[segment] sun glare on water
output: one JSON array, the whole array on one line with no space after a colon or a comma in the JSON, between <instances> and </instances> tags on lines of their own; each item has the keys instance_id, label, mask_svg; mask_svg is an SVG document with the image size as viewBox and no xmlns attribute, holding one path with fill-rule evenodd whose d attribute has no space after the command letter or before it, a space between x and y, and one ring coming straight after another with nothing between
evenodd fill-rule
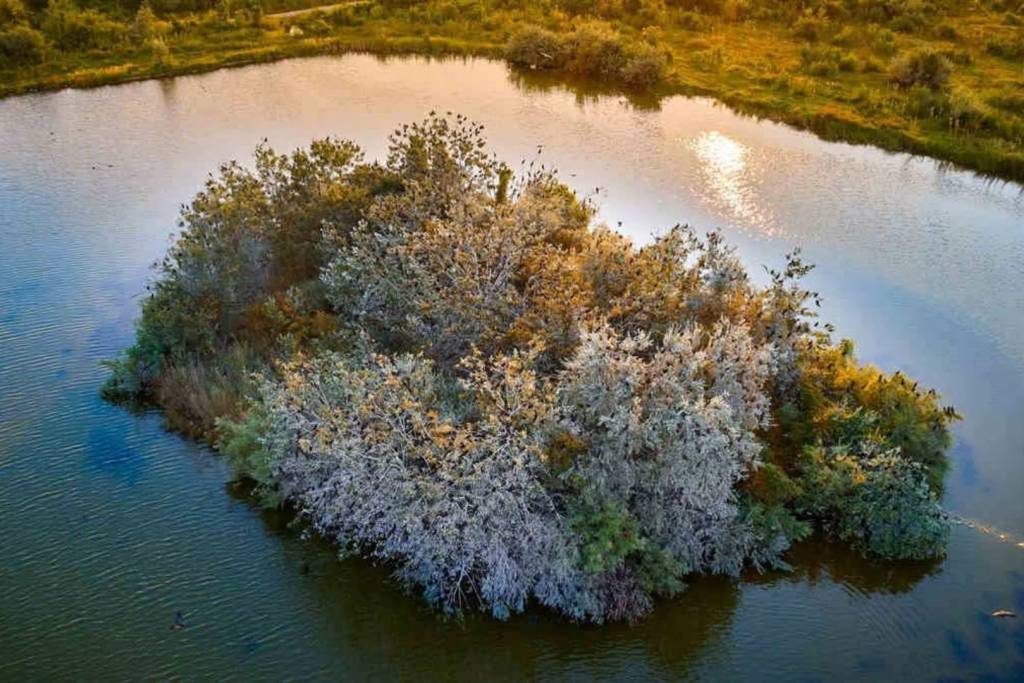
<instances>
[{"instance_id":1,"label":"sun glare on water","mask_svg":"<svg viewBox=\"0 0 1024 683\"><path fill-rule=\"evenodd\" d=\"M706 201L745 228L767 235L775 235L777 231L770 210L760 204L756 187L758 176L757 167L751 163L751 150L745 145L717 131L705 131L688 142L700 163L700 172L703 182L702 193Z\"/></svg>"}]
</instances>

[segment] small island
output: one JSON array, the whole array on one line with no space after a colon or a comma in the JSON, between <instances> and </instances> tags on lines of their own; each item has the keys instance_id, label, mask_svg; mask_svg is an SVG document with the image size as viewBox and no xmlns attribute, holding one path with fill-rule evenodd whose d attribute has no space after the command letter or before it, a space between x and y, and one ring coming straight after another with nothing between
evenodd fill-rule
<instances>
[{"instance_id":1,"label":"small island","mask_svg":"<svg viewBox=\"0 0 1024 683\"><path fill-rule=\"evenodd\" d=\"M722 236L678 225L641 248L595 220L595 208L536 162L511 168L489 153L481 127L459 116L433 116L393 132L386 160L369 162L354 143L326 138L285 156L261 145L251 167L227 163L182 212L180 231L144 301L135 344L115 363L103 392L109 400L162 407L170 427L210 442L231 459L261 505L288 506L343 553L359 554L392 567L398 580L445 614L481 609L500 619L538 604L576 621L598 623L641 618L660 598L679 594L689 576L784 568L789 546L815 532L892 562L942 556L950 522L938 504L956 412L910 378L858 363L849 340L836 341L814 314L819 297L800 283L810 269L795 251L758 286Z\"/></svg>"}]
</instances>

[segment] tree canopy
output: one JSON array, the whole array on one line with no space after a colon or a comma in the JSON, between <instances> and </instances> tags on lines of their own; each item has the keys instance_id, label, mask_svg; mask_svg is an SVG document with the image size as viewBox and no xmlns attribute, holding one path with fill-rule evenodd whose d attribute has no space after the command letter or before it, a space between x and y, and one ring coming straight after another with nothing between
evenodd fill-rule
<instances>
[{"instance_id":1,"label":"tree canopy","mask_svg":"<svg viewBox=\"0 0 1024 683\"><path fill-rule=\"evenodd\" d=\"M353 143L326 139L286 156L261 146L252 168L228 163L182 213L181 231L143 305L136 344L115 364L105 391L110 398L157 401L174 425L205 436L229 454L266 504L291 503L310 526L341 548L385 561L400 580L445 612L481 607L501 619L535 601L579 621L634 619L651 609L657 597L677 594L691 575L785 566L786 549L815 530L894 561L942 554L949 525L938 503L953 411L906 378L857 363L849 341L835 342L812 324L817 296L800 285L809 267L793 252L764 288L755 285L723 236L676 226L642 249L594 220L594 208L549 172L528 166L515 173L488 152L482 128L459 116L433 116L395 131L386 160L369 163Z\"/></svg>"}]
</instances>

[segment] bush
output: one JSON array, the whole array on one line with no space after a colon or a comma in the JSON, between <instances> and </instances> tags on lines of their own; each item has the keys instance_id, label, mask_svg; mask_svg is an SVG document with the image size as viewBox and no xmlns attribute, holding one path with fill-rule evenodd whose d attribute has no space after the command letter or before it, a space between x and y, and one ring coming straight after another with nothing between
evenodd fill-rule
<instances>
[{"instance_id":1,"label":"bush","mask_svg":"<svg viewBox=\"0 0 1024 683\"><path fill-rule=\"evenodd\" d=\"M903 56L894 63L891 72L891 80L900 87L907 88L917 85L924 86L935 90L943 89L947 86L952 70L950 63L940 54L933 50L925 49L911 52Z\"/></svg>"},{"instance_id":2,"label":"bush","mask_svg":"<svg viewBox=\"0 0 1024 683\"><path fill-rule=\"evenodd\" d=\"M142 43L146 43L155 40L159 40L165 35L170 32L171 26L169 22L159 20L147 2L143 2L139 7L129 31L133 40Z\"/></svg>"},{"instance_id":3,"label":"bush","mask_svg":"<svg viewBox=\"0 0 1024 683\"><path fill-rule=\"evenodd\" d=\"M1020 61L1024 60L1024 39L992 39L986 42L985 47L986 52L999 58L1011 61Z\"/></svg>"},{"instance_id":4,"label":"bush","mask_svg":"<svg viewBox=\"0 0 1024 683\"><path fill-rule=\"evenodd\" d=\"M572 33L562 36L535 26L526 26L515 32L506 46L506 58L514 64L534 69L564 69L574 74L588 78L617 81L631 87L648 88L663 79L667 60L664 51L657 46L656 33L645 31L648 41L628 41L604 24L591 23L584 25Z\"/></svg>"},{"instance_id":5,"label":"bush","mask_svg":"<svg viewBox=\"0 0 1024 683\"><path fill-rule=\"evenodd\" d=\"M998 116L989 107L970 91L955 88L950 94L948 101L948 114L950 126L954 131L962 131L975 133L987 130L991 131L999 128Z\"/></svg>"},{"instance_id":6,"label":"bush","mask_svg":"<svg viewBox=\"0 0 1024 683\"><path fill-rule=\"evenodd\" d=\"M825 528L842 540L849 541L862 550L887 559L910 560L928 559L941 553L948 539L949 523L938 504L935 493L930 489L922 467L903 458L896 452L875 455L871 453L849 454L842 449L832 452L820 448L807 451L802 467L807 483L806 494L799 503L805 511L821 520Z\"/></svg>"},{"instance_id":7,"label":"bush","mask_svg":"<svg viewBox=\"0 0 1024 683\"><path fill-rule=\"evenodd\" d=\"M839 48L830 47L826 48L817 48L809 46L804 46L801 51L801 59L802 69L810 75L821 77L833 77L839 72L851 72L856 70L857 66L856 59Z\"/></svg>"},{"instance_id":8,"label":"bush","mask_svg":"<svg viewBox=\"0 0 1024 683\"><path fill-rule=\"evenodd\" d=\"M270 332L302 339L317 336L308 332L309 326L328 327L312 321L317 317L302 300L312 298L296 293L276 297L316 276L323 261L319 246L323 221L331 217L340 240L342 227L358 220L375 192L386 190L387 180L379 170L362 164L361 152L352 143L324 140L289 156L278 155L268 148L258 148L254 171L227 163L182 213L180 238L159 266L160 276L144 303L135 343L116 364L104 391L110 400L143 401L157 397L162 374L177 359L218 355L240 338L266 338Z\"/></svg>"},{"instance_id":9,"label":"bush","mask_svg":"<svg viewBox=\"0 0 1024 683\"><path fill-rule=\"evenodd\" d=\"M619 35L605 24L589 23L578 28L569 39L569 57L566 68L572 73L589 78L616 78L626 63L626 51L624 43Z\"/></svg>"},{"instance_id":10,"label":"bush","mask_svg":"<svg viewBox=\"0 0 1024 683\"><path fill-rule=\"evenodd\" d=\"M898 51L895 34L891 31L873 25L868 27L868 32L870 39L872 50L881 55L886 56L892 56Z\"/></svg>"},{"instance_id":11,"label":"bush","mask_svg":"<svg viewBox=\"0 0 1024 683\"><path fill-rule=\"evenodd\" d=\"M959 34L955 26L945 22L936 27L936 36L944 40L955 41L959 39Z\"/></svg>"},{"instance_id":12,"label":"bush","mask_svg":"<svg viewBox=\"0 0 1024 683\"><path fill-rule=\"evenodd\" d=\"M849 48L859 44L863 41L860 31L850 26L846 26L832 37L831 43L837 46Z\"/></svg>"},{"instance_id":13,"label":"bush","mask_svg":"<svg viewBox=\"0 0 1024 683\"><path fill-rule=\"evenodd\" d=\"M59 49L66 51L109 48L123 41L129 32L126 26L95 10L79 10L71 0L50 0L43 17L42 27L43 31Z\"/></svg>"},{"instance_id":14,"label":"bush","mask_svg":"<svg viewBox=\"0 0 1024 683\"><path fill-rule=\"evenodd\" d=\"M0 31L0 63L12 66L24 66L41 63L45 59L46 49L45 40L41 33L27 26L21 25Z\"/></svg>"},{"instance_id":15,"label":"bush","mask_svg":"<svg viewBox=\"0 0 1024 683\"><path fill-rule=\"evenodd\" d=\"M21 0L0 0L0 27L21 23L27 20L29 14Z\"/></svg>"},{"instance_id":16,"label":"bush","mask_svg":"<svg viewBox=\"0 0 1024 683\"><path fill-rule=\"evenodd\" d=\"M561 37L557 34L532 25L528 25L517 30L510 39L506 47L506 58L514 64L531 68L552 69L561 68L565 62L564 47Z\"/></svg>"},{"instance_id":17,"label":"bush","mask_svg":"<svg viewBox=\"0 0 1024 683\"><path fill-rule=\"evenodd\" d=\"M664 52L653 46L642 42L631 47L627 52L627 60L621 71L620 78L626 85L639 88L648 88L658 83L663 79L666 66L666 58Z\"/></svg>"},{"instance_id":18,"label":"bush","mask_svg":"<svg viewBox=\"0 0 1024 683\"><path fill-rule=\"evenodd\" d=\"M889 24L892 30L902 33L916 33L920 31L927 25L928 20L921 14L914 12L902 14L893 19Z\"/></svg>"},{"instance_id":19,"label":"bush","mask_svg":"<svg viewBox=\"0 0 1024 683\"><path fill-rule=\"evenodd\" d=\"M823 21L813 16L803 15L794 25L793 30L793 34L797 37L809 42L815 42L822 38L827 28L827 24Z\"/></svg>"},{"instance_id":20,"label":"bush","mask_svg":"<svg viewBox=\"0 0 1024 683\"><path fill-rule=\"evenodd\" d=\"M516 177L487 151L480 127L464 119L434 116L393 133L385 162L366 165L352 143L322 141L286 157L259 148L254 171L227 164L183 214L184 228L144 306L136 344L115 373L115 387L145 386L175 419L203 427L268 504L292 504L311 527L346 551L369 555L394 568L397 578L447 614L478 607L502 619L536 602L582 622L634 619L649 611L658 597L678 594L687 576L783 567L787 547L816 527L876 555L898 559L941 555L948 523L936 504L954 413L904 378L856 363L851 346L812 332L814 294L800 285L809 269L794 252L763 287L752 283L736 254L716 232L703 237L680 225L641 249L607 228L590 226L594 211L547 171ZM581 52L599 64L618 53L601 34Z\"/></svg>"},{"instance_id":21,"label":"bush","mask_svg":"<svg viewBox=\"0 0 1024 683\"><path fill-rule=\"evenodd\" d=\"M159 37L155 37L150 39L146 42L146 46L152 56L155 63L162 66L169 64L172 60L170 49L164 39Z\"/></svg>"},{"instance_id":22,"label":"bush","mask_svg":"<svg viewBox=\"0 0 1024 683\"><path fill-rule=\"evenodd\" d=\"M329 24L323 16L318 16L312 15L302 22L302 28L305 33L309 35L321 37L326 36L331 34L333 30L331 24Z\"/></svg>"}]
</instances>

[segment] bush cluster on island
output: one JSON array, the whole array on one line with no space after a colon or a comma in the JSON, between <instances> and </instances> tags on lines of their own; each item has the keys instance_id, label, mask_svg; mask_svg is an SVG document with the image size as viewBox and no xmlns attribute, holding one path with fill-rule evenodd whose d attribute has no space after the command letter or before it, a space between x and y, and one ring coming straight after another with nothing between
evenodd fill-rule
<instances>
[{"instance_id":1,"label":"bush cluster on island","mask_svg":"<svg viewBox=\"0 0 1024 683\"><path fill-rule=\"evenodd\" d=\"M173 427L207 439L229 455L264 505L292 505L310 527L348 551L386 562L400 580L445 613L480 607L501 619L536 602L581 622L635 619L652 609L655 598L680 593L688 576L783 568L788 547L815 531L891 561L937 557L944 552L949 523L938 503L955 412L910 379L857 363L849 341L835 342L814 317L817 296L800 285L809 268L794 252L764 287L755 285L723 237L677 226L642 248L594 220L594 209L545 169L528 163L515 173L488 153L481 128L458 116L434 116L394 132L386 161L368 162L354 143L327 139L285 156L260 146L251 169L227 163L182 213L181 230L142 306L136 343L115 363L104 393L110 399L158 403Z\"/></svg>"}]
</instances>

